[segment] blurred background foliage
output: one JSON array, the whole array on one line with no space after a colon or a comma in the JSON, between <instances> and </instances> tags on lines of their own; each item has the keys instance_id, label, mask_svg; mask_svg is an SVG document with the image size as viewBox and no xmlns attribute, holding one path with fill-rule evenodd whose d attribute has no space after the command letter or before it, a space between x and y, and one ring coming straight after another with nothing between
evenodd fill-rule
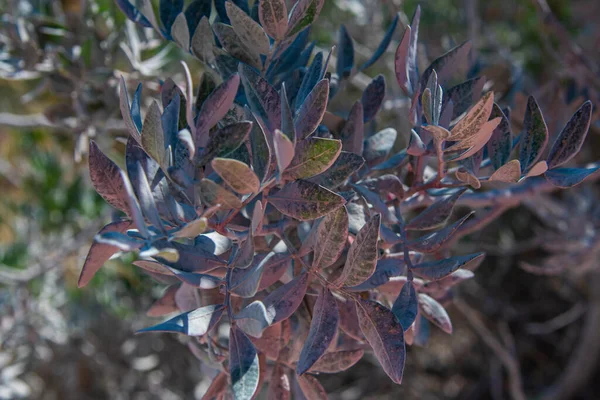
<instances>
[{"instance_id":1,"label":"blurred background foliage","mask_svg":"<svg viewBox=\"0 0 600 400\"><path fill-rule=\"evenodd\" d=\"M148 324L144 312L161 291L151 279L130 267L131 259L112 259L83 290L77 289L77 277L93 236L114 211L94 192L89 180L85 154L89 137L102 142L116 162L122 161L124 132L118 107L117 80L124 73L131 93L142 80L145 102L156 96L159 82L169 76L183 80L178 60L186 58L197 81L203 66L171 45L158 41L149 32L138 30L136 39L113 0L0 0L1 25L0 32L0 180L0 399L30 398L53 399L176 399L200 397L209 383L192 354L171 335L133 336L134 330ZM585 98L599 104L600 1L592 0L380 0L328 0L310 36L323 49L336 43L339 24L344 23L355 41L356 56L367 59L398 11L403 25L397 29L384 61L367 70L370 76L385 73L394 99L401 96L393 81L393 54L404 27L418 4L422 6L420 62L421 66L466 39L474 42L474 75L485 75L492 89L501 95L499 102L513 106L518 121L527 94L536 94L545 114L560 127ZM496 328L506 344L518 357L528 393L542 392L562 370L578 340L584 309L558 332L534 338L522 319L549 320L583 301L577 283L530 275L517 267L517 260L540 258L539 248L516 248L514 243L528 243L536 216L523 206L504 215L476 238L468 238L460 245L486 250L489 254L472 284L465 285L464 296L489 319L501 321ZM452 314L457 330L451 337L436 331L429 349L410 348L403 386L397 388L366 360L345 373L321 380L333 399L391 399L401 395L416 399L503 398L501 362L478 339L463 317ZM32 25L37 38L20 49L9 48L10 31L19 16ZM21 81L12 74L13 55L21 66L55 65ZM587 142L588 154L599 153L597 121ZM594 398L597 383L579 386L579 398ZM351 95L336 98L335 110L348 110L354 99ZM583 196L592 196L598 189L591 186Z\"/></svg>"}]
</instances>

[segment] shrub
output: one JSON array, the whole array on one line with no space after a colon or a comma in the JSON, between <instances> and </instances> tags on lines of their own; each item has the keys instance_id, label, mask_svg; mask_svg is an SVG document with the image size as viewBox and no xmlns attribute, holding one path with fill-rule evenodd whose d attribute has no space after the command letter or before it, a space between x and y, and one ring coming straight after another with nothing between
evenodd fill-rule
<instances>
[{"instance_id":1,"label":"shrub","mask_svg":"<svg viewBox=\"0 0 600 400\"><path fill-rule=\"evenodd\" d=\"M431 324L450 334L453 328L445 307L452 299L454 285L473 276L485 253L451 255L451 245L535 194L578 185L599 168L563 168L580 150L590 124L592 105L584 102L556 138L547 156L543 157L549 135L541 110L530 96L521 134L513 136L507 110L495 104L493 92L482 94L484 78L474 78L454 86L449 85L468 62L469 42L460 45L433 61L421 74L417 67L417 41L420 10L416 12L395 53L395 77L411 105L406 116L413 128L399 133L395 128L373 129L387 90L384 76L374 78L344 118L326 110L331 98L344 92L343 83L375 63L389 46L399 18L395 19L372 58L356 67L352 39L342 25L340 32L335 75L327 72L332 55L314 54L308 31L323 5L323 0L299 0L288 14L284 0L258 0L250 11L246 2L215 2L218 20L209 25L210 2L194 1L183 11L183 1L160 1L160 20L147 0L137 8L125 0L116 1L130 19L172 41L207 65L195 97L189 70L185 66L187 82L182 90L169 78L162 84L161 103L153 102L142 119L139 90L130 105L124 80L121 85L120 108L129 133L123 172L92 141L89 156L91 180L99 194L127 217L107 225L95 236L78 283L85 286L104 262L119 251L140 251L135 265L169 287L148 313L153 316L182 313L142 332L175 332L194 337L188 344L196 355L219 372L205 397L249 399L257 395L263 383L268 381L270 398L289 398L291 390L311 399L327 397L314 374L341 372L354 364L371 349L390 379L401 383L407 344L425 345ZM454 208L461 208L460 217L450 221ZM401 141L408 140L406 148L395 151Z\"/></svg>"}]
</instances>

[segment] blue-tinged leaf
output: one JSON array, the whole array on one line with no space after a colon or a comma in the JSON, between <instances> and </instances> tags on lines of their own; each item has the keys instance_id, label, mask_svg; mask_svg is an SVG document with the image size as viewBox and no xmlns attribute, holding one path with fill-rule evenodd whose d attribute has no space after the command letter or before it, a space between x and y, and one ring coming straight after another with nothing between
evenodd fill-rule
<instances>
[{"instance_id":1,"label":"blue-tinged leaf","mask_svg":"<svg viewBox=\"0 0 600 400\"><path fill-rule=\"evenodd\" d=\"M450 196L436 202L430 206L409 222L406 226L406 230L425 230L434 228L439 226L446 222L452 212L454 205L458 199L467 189L463 188Z\"/></svg>"},{"instance_id":2,"label":"blue-tinged leaf","mask_svg":"<svg viewBox=\"0 0 600 400\"><path fill-rule=\"evenodd\" d=\"M222 315L224 309L224 305L209 305L195 310L183 313L175 317L157 325L139 330L137 333L150 332L168 332L181 333L190 336L203 336L218 323Z\"/></svg>"},{"instance_id":3,"label":"blue-tinged leaf","mask_svg":"<svg viewBox=\"0 0 600 400\"><path fill-rule=\"evenodd\" d=\"M321 79L321 73L323 62L323 56L322 52L318 52L315 56L308 70L304 75L301 85L295 98L294 109L298 110L310 92L314 87Z\"/></svg>"},{"instance_id":4,"label":"blue-tinged leaf","mask_svg":"<svg viewBox=\"0 0 600 400\"><path fill-rule=\"evenodd\" d=\"M327 107L329 95L329 82L327 79L323 79L312 89L299 109L296 117L294 120L295 129L297 134L297 139L300 140L307 138L309 136L316 130L322 119Z\"/></svg>"},{"instance_id":5,"label":"blue-tinged leaf","mask_svg":"<svg viewBox=\"0 0 600 400\"><path fill-rule=\"evenodd\" d=\"M478 77L466 81L448 89L445 94L443 104L445 108L450 101L452 101L453 107L451 117L452 121L468 110L470 106L478 101L481 95L485 81L485 77Z\"/></svg>"},{"instance_id":6,"label":"blue-tinged leaf","mask_svg":"<svg viewBox=\"0 0 600 400\"><path fill-rule=\"evenodd\" d=\"M160 19L165 28L167 33L171 32L171 28L178 14L182 12L184 4L184 0L161 0L159 8L160 14Z\"/></svg>"},{"instance_id":7,"label":"blue-tinged leaf","mask_svg":"<svg viewBox=\"0 0 600 400\"><path fill-rule=\"evenodd\" d=\"M379 75L374 78L364 91L360 102L363 104L363 119L365 123L373 119L379 110L383 102L385 95L385 79L383 75Z\"/></svg>"},{"instance_id":8,"label":"blue-tinged leaf","mask_svg":"<svg viewBox=\"0 0 600 400\"><path fill-rule=\"evenodd\" d=\"M592 112L592 103L588 100L579 108L567 123L555 141L551 149L547 160L548 168L552 169L565 163L575 156L581 148L586 137L591 122Z\"/></svg>"},{"instance_id":9,"label":"blue-tinged leaf","mask_svg":"<svg viewBox=\"0 0 600 400\"><path fill-rule=\"evenodd\" d=\"M385 258L377 261L376 269L369 279L359 285L347 289L358 292L365 291L369 291L390 282L390 278L402 275L404 271L405 265L403 260L392 258Z\"/></svg>"},{"instance_id":10,"label":"blue-tinged leaf","mask_svg":"<svg viewBox=\"0 0 600 400\"><path fill-rule=\"evenodd\" d=\"M332 166L322 173L308 180L329 189L333 189L344 183L349 177L360 169L364 163L364 159L360 156L356 154L342 151Z\"/></svg>"},{"instance_id":11,"label":"blue-tinged leaf","mask_svg":"<svg viewBox=\"0 0 600 400\"><path fill-rule=\"evenodd\" d=\"M557 168L546 171L545 176L547 180L555 186L561 188L568 188L579 184L591 175L595 173L600 167L596 167L592 168Z\"/></svg>"},{"instance_id":12,"label":"blue-tinged leaf","mask_svg":"<svg viewBox=\"0 0 600 400\"><path fill-rule=\"evenodd\" d=\"M403 286L398 296L393 305L392 310L393 313L396 317L405 331L408 330L415 320L418 312L418 301L416 292L413 284L411 281L407 281Z\"/></svg>"},{"instance_id":13,"label":"blue-tinged leaf","mask_svg":"<svg viewBox=\"0 0 600 400\"><path fill-rule=\"evenodd\" d=\"M292 143L296 144L296 134L294 124L294 115L289 104L287 94L285 83L282 83L281 88L280 94L281 104L281 130L284 134L288 136Z\"/></svg>"},{"instance_id":14,"label":"blue-tinged leaf","mask_svg":"<svg viewBox=\"0 0 600 400\"><path fill-rule=\"evenodd\" d=\"M429 341L430 333L430 324L428 320L420 313L418 314L415 325L415 330L414 343L418 346L425 347Z\"/></svg>"},{"instance_id":15,"label":"blue-tinged leaf","mask_svg":"<svg viewBox=\"0 0 600 400\"><path fill-rule=\"evenodd\" d=\"M171 146L174 149L177 141L177 135L179 130L178 125L180 114L180 96L178 92L168 105L167 104L164 108L163 114L161 116L162 129L164 134L165 147Z\"/></svg>"},{"instance_id":16,"label":"blue-tinged leaf","mask_svg":"<svg viewBox=\"0 0 600 400\"><path fill-rule=\"evenodd\" d=\"M548 130L541 111L534 97L530 96L527 103L527 107L524 120L524 132L521 140L520 147L519 160L521 165L522 173L527 172L535 163L540 157L548 141Z\"/></svg>"},{"instance_id":17,"label":"blue-tinged leaf","mask_svg":"<svg viewBox=\"0 0 600 400\"><path fill-rule=\"evenodd\" d=\"M469 61L468 56L471 49L471 43L467 41L467 42L455 47L432 62L430 66L424 71L421 77L420 84L421 90L424 90L431 74L434 70L438 73L438 84L443 86L455 75L458 70L466 69Z\"/></svg>"},{"instance_id":18,"label":"blue-tinged leaf","mask_svg":"<svg viewBox=\"0 0 600 400\"><path fill-rule=\"evenodd\" d=\"M301 220L312 220L325 215L341 207L345 204L344 198L333 192L312 182L301 180L297 180L286 185L276 193L269 196L269 202L283 214Z\"/></svg>"},{"instance_id":19,"label":"blue-tinged leaf","mask_svg":"<svg viewBox=\"0 0 600 400\"><path fill-rule=\"evenodd\" d=\"M408 162L408 155L406 151L407 150L403 150L395 154L385 161L372 167L372 170L378 171L382 171L392 169L396 169Z\"/></svg>"},{"instance_id":20,"label":"blue-tinged leaf","mask_svg":"<svg viewBox=\"0 0 600 400\"><path fill-rule=\"evenodd\" d=\"M301 65L305 65L306 61L310 55L314 46L314 42L307 46L310 29L306 29L297 35L295 39L291 42L285 50L279 50L281 47L278 47L275 54L277 55L274 62L272 62L267 71L267 77L270 79L275 76L284 72L292 70L297 66ZM307 52L309 56L305 56Z\"/></svg>"},{"instance_id":21,"label":"blue-tinged leaf","mask_svg":"<svg viewBox=\"0 0 600 400\"><path fill-rule=\"evenodd\" d=\"M345 151L351 152L360 155L363 153L364 141L364 117L362 102L358 101L353 104L347 119L341 132L342 148Z\"/></svg>"},{"instance_id":22,"label":"blue-tinged leaf","mask_svg":"<svg viewBox=\"0 0 600 400\"><path fill-rule=\"evenodd\" d=\"M281 100L279 95L275 89L254 69L244 64L240 63L238 71L242 79L242 82L248 103L252 111L264 121L271 132L280 127L281 121Z\"/></svg>"},{"instance_id":23,"label":"blue-tinged leaf","mask_svg":"<svg viewBox=\"0 0 600 400\"><path fill-rule=\"evenodd\" d=\"M487 144L488 155L491 161L494 170L498 170L509 161L512 148L512 134L509 119L502 111L498 105L494 103L490 117L490 120L500 117L501 119L500 123L494 130L490 139Z\"/></svg>"},{"instance_id":24,"label":"blue-tinged leaf","mask_svg":"<svg viewBox=\"0 0 600 400\"><path fill-rule=\"evenodd\" d=\"M390 26L386 32L383 38L378 47L370 59L365 62L361 67L360 65L359 72L369 67L375 63L384 53L389 45L391 41L399 20L399 14L396 14Z\"/></svg>"},{"instance_id":25,"label":"blue-tinged leaf","mask_svg":"<svg viewBox=\"0 0 600 400\"><path fill-rule=\"evenodd\" d=\"M385 128L365 140L363 155L368 163L375 162L387 157L394 145L397 135L397 131L392 128Z\"/></svg>"},{"instance_id":26,"label":"blue-tinged leaf","mask_svg":"<svg viewBox=\"0 0 600 400\"><path fill-rule=\"evenodd\" d=\"M288 28L286 36L291 37L309 27L317 18L326 0L298 0L290 11L290 15L288 21Z\"/></svg>"},{"instance_id":27,"label":"blue-tinged leaf","mask_svg":"<svg viewBox=\"0 0 600 400\"><path fill-rule=\"evenodd\" d=\"M272 156L267 137L263 129L262 124L258 123L253 115L249 112L252 122L252 128L249 135L250 141L250 146L252 157L252 166L260 181L263 182L267 177Z\"/></svg>"},{"instance_id":28,"label":"blue-tinged leaf","mask_svg":"<svg viewBox=\"0 0 600 400\"><path fill-rule=\"evenodd\" d=\"M346 78L350 76L352 72L354 65L354 50L353 41L348 32L345 26L342 24L340 27L338 39L338 54L336 71L340 79Z\"/></svg>"},{"instance_id":29,"label":"blue-tinged leaf","mask_svg":"<svg viewBox=\"0 0 600 400\"><path fill-rule=\"evenodd\" d=\"M144 27L148 28L152 28L152 25L142 13L127 0L115 0L118 6L129 19L139 24Z\"/></svg>"},{"instance_id":30,"label":"blue-tinged leaf","mask_svg":"<svg viewBox=\"0 0 600 400\"><path fill-rule=\"evenodd\" d=\"M474 261L476 262L486 255L484 253L476 253L468 255L452 257L445 259L426 262L414 265L410 270L417 276L425 279L434 280L438 280L450 274L460 268Z\"/></svg>"},{"instance_id":31,"label":"blue-tinged leaf","mask_svg":"<svg viewBox=\"0 0 600 400\"><path fill-rule=\"evenodd\" d=\"M219 19L219 21L226 24L230 24L230 20L227 14L225 4L227 0L215 0L215 6ZM231 1L249 15L249 8L247 0L228 0Z\"/></svg>"},{"instance_id":32,"label":"blue-tinged leaf","mask_svg":"<svg viewBox=\"0 0 600 400\"><path fill-rule=\"evenodd\" d=\"M258 388L260 372L258 355L254 346L250 340L241 330L234 326L230 329L229 344L229 368L232 384L233 393L235 400L251 400Z\"/></svg>"},{"instance_id":33,"label":"blue-tinged leaf","mask_svg":"<svg viewBox=\"0 0 600 400\"><path fill-rule=\"evenodd\" d=\"M141 103L141 99L142 85L140 82L137 87L136 91L133 97L131 107L131 117L138 131L141 132L142 130L142 120L140 107Z\"/></svg>"},{"instance_id":34,"label":"blue-tinged leaf","mask_svg":"<svg viewBox=\"0 0 600 400\"><path fill-rule=\"evenodd\" d=\"M420 237L410 241L405 245L411 250L424 253L431 253L436 252L442 248L452 237L452 236L462 225L470 217L475 213L473 211L452 224L447 226L440 230Z\"/></svg>"}]
</instances>

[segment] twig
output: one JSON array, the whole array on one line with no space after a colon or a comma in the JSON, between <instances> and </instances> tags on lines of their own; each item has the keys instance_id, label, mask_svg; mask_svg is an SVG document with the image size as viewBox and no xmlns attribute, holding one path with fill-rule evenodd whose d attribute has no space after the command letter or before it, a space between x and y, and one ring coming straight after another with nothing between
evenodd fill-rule
<instances>
[{"instance_id":1,"label":"twig","mask_svg":"<svg viewBox=\"0 0 600 400\"><path fill-rule=\"evenodd\" d=\"M577 304L565 312L545 322L539 323L530 323L526 325L527 332L534 335L542 335L549 334L565 327L574 322L586 313L587 307L581 303L577 303Z\"/></svg>"}]
</instances>

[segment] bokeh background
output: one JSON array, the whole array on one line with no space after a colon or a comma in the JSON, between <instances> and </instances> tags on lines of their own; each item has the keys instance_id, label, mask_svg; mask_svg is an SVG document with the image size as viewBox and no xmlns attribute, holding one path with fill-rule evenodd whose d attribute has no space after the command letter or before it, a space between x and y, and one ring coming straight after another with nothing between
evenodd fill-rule
<instances>
[{"instance_id":1,"label":"bokeh background","mask_svg":"<svg viewBox=\"0 0 600 400\"><path fill-rule=\"evenodd\" d=\"M110 260L86 288L77 289L77 278L94 233L110 219L113 211L94 191L89 180L86 151L89 138L99 141L115 161L122 160L125 132L118 109L117 78L124 74L131 93L141 81L146 102L157 96L160 80L172 76L178 83L184 79L178 60L187 60L197 81L203 66L180 51L127 22L112 0L0 0L0 399L199 399L210 383L196 358L175 334L134 335L134 331L157 321L145 314L163 288L131 266L132 257ZM594 241L600 222L598 186L593 181L569 192L531 200L509 211L481 232L461 240L458 251L486 251L488 255L473 280L459 285L456 305L448 307L456 330L452 337L434 329L428 348L409 347L403 385L395 386L384 374L373 357L367 357L344 374L318 377L333 399L597 399L600 392L600 308L599 245L577 254L577 245ZM474 42L472 75L485 75L501 104L512 106L513 132L519 132L527 96L534 93L544 112L551 134L555 135L584 100L600 105L600 0L328 0L310 36L324 50L336 43L339 24L344 23L354 39L357 57L367 60L397 12L402 21L384 58L367 75L386 74L389 91L382 117L394 125L394 112L404 100L393 79L393 54L404 29L418 3L422 8L419 55L422 66L465 39ZM591 162L600 155L599 125L597 114L580 159ZM336 97L333 110L348 110L356 96L349 95ZM371 80L359 73L352 83L357 93ZM546 258L548 246L565 250L561 257Z\"/></svg>"}]
</instances>

